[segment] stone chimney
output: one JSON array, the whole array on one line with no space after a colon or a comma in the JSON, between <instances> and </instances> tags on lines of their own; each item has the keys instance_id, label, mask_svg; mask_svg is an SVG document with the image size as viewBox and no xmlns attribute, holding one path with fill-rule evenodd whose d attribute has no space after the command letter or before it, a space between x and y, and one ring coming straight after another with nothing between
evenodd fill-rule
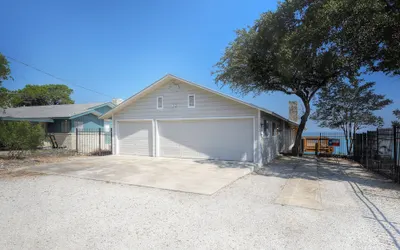
<instances>
[{"instance_id":1,"label":"stone chimney","mask_svg":"<svg viewBox=\"0 0 400 250\"><path fill-rule=\"evenodd\" d=\"M123 99L119 99L115 98L117 99L112 99L112 103L116 105L118 105L123 102Z\"/></svg>"},{"instance_id":2,"label":"stone chimney","mask_svg":"<svg viewBox=\"0 0 400 250\"><path fill-rule=\"evenodd\" d=\"M289 120L294 122L298 122L298 102L296 101L289 101Z\"/></svg>"}]
</instances>

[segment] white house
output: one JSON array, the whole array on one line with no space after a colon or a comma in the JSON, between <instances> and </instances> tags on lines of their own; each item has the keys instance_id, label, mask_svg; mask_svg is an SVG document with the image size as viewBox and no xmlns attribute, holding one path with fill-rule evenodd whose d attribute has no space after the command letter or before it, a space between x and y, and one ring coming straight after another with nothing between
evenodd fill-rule
<instances>
[{"instance_id":1,"label":"white house","mask_svg":"<svg viewBox=\"0 0 400 250\"><path fill-rule=\"evenodd\" d=\"M113 119L113 154L122 155L137 155L159 157L213 159L254 162L260 164L269 162L280 152L287 151L293 142L297 124L273 112L185 80L172 75L168 74L103 115L102 119Z\"/></svg>"}]
</instances>

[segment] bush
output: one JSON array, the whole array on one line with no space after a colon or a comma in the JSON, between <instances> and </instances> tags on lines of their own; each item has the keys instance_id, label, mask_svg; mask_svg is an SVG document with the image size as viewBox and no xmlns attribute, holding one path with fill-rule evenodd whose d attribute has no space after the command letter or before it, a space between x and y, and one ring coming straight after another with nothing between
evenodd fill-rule
<instances>
[{"instance_id":1,"label":"bush","mask_svg":"<svg viewBox=\"0 0 400 250\"><path fill-rule=\"evenodd\" d=\"M20 158L28 151L37 149L37 147L41 146L45 138L45 133L43 128L38 124L36 125L26 121L11 122L5 121L0 121L0 144L3 144L8 151L9 149L9 156L13 158Z\"/></svg>"}]
</instances>

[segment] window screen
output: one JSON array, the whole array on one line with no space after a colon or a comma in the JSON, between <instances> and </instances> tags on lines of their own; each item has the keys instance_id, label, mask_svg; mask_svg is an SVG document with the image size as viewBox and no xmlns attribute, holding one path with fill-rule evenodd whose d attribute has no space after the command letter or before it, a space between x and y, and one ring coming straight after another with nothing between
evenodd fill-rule
<instances>
[{"instance_id":1,"label":"window screen","mask_svg":"<svg viewBox=\"0 0 400 250\"><path fill-rule=\"evenodd\" d=\"M71 128L70 127L70 121L68 120L63 120L61 123L61 132L66 133L70 132Z\"/></svg>"},{"instance_id":2,"label":"window screen","mask_svg":"<svg viewBox=\"0 0 400 250\"><path fill-rule=\"evenodd\" d=\"M163 109L163 97L161 96L157 98L157 109Z\"/></svg>"},{"instance_id":3,"label":"window screen","mask_svg":"<svg viewBox=\"0 0 400 250\"><path fill-rule=\"evenodd\" d=\"M274 121L272 124L272 135L275 136L276 134L276 124Z\"/></svg>"},{"instance_id":4,"label":"window screen","mask_svg":"<svg viewBox=\"0 0 400 250\"><path fill-rule=\"evenodd\" d=\"M188 107L195 107L195 95L189 95L188 98Z\"/></svg>"}]
</instances>

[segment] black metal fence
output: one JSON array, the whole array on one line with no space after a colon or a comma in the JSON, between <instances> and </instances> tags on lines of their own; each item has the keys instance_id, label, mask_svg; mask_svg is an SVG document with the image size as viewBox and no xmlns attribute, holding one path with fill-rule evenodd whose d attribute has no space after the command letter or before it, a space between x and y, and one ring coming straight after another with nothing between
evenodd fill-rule
<instances>
[{"instance_id":1,"label":"black metal fence","mask_svg":"<svg viewBox=\"0 0 400 250\"><path fill-rule=\"evenodd\" d=\"M400 126L394 126L391 128L380 128L373 131L368 131L364 133L358 133L347 139L344 133L336 132L329 132L321 133L305 136L303 137L304 153L315 154L322 156L326 155L333 156L346 157L358 162L366 168L372 171L376 172L394 180L400 182Z\"/></svg>"},{"instance_id":2,"label":"black metal fence","mask_svg":"<svg viewBox=\"0 0 400 250\"><path fill-rule=\"evenodd\" d=\"M337 132L333 132L321 133L303 137L303 144L305 145L305 149L304 153L316 154L320 156L324 155L346 157L358 162L367 169L383 175L397 182L400 182L400 126L394 126L391 128L380 128L373 131L368 131L364 133L358 133L348 139L343 133Z\"/></svg>"},{"instance_id":3,"label":"black metal fence","mask_svg":"<svg viewBox=\"0 0 400 250\"><path fill-rule=\"evenodd\" d=\"M113 150L112 146L113 144L112 129L107 131L102 129L84 129L82 130L76 129L75 134L75 148L78 153L89 155L100 155L100 156L112 154L112 150Z\"/></svg>"},{"instance_id":4,"label":"black metal fence","mask_svg":"<svg viewBox=\"0 0 400 250\"><path fill-rule=\"evenodd\" d=\"M376 131L368 131L364 133L356 134L355 139L353 159L361 164L368 169L386 176L400 183L400 127L393 126L392 128L377 129Z\"/></svg>"}]
</instances>

